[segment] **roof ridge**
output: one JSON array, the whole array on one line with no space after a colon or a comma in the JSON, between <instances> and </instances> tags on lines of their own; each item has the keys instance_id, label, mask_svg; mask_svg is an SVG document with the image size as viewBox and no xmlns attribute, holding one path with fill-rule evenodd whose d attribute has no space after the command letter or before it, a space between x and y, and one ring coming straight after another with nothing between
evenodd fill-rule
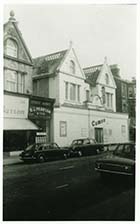
<instances>
[{"instance_id":1,"label":"roof ridge","mask_svg":"<svg viewBox=\"0 0 140 224\"><path fill-rule=\"evenodd\" d=\"M66 50L63 50L52 53L45 55L33 58L33 60L38 59L39 59L49 56L54 55L60 53L65 52L69 49L64 49Z\"/></svg>"},{"instance_id":2,"label":"roof ridge","mask_svg":"<svg viewBox=\"0 0 140 224\"><path fill-rule=\"evenodd\" d=\"M83 70L90 69L90 68L94 68L102 66L104 64L98 64L100 65L95 65L83 68Z\"/></svg>"}]
</instances>

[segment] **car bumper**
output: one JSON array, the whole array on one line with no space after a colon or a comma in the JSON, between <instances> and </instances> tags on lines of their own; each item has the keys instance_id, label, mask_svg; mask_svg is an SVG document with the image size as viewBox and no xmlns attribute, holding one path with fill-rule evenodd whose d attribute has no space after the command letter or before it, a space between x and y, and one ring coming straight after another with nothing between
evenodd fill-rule
<instances>
[{"instance_id":1,"label":"car bumper","mask_svg":"<svg viewBox=\"0 0 140 224\"><path fill-rule=\"evenodd\" d=\"M133 173L129 173L124 171L117 171L111 170L101 169L95 168L96 171L102 173L115 174L120 175L131 176L135 175Z\"/></svg>"},{"instance_id":2,"label":"car bumper","mask_svg":"<svg viewBox=\"0 0 140 224\"><path fill-rule=\"evenodd\" d=\"M20 157L20 160L25 161L32 161L36 159L35 157Z\"/></svg>"}]
</instances>

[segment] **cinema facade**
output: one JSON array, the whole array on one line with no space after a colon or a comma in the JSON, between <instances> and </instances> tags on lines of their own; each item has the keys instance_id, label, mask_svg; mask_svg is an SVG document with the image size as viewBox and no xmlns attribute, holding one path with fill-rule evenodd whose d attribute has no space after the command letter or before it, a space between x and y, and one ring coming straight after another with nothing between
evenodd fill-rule
<instances>
[{"instance_id":1,"label":"cinema facade","mask_svg":"<svg viewBox=\"0 0 140 224\"><path fill-rule=\"evenodd\" d=\"M129 121L127 113L120 113L116 112L116 86L114 78L106 57L103 64L98 66L92 66L82 69L79 62L74 49L70 43L70 47L66 50L47 55L33 59L34 64L33 77L33 95L46 96L51 98L55 98L55 103L54 107L52 128L53 132L52 136L52 140L63 146L70 145L73 140L77 138L90 137L95 138L97 142L108 143L112 143L125 142L129 141L129 130L128 132Z\"/></svg>"}]
</instances>

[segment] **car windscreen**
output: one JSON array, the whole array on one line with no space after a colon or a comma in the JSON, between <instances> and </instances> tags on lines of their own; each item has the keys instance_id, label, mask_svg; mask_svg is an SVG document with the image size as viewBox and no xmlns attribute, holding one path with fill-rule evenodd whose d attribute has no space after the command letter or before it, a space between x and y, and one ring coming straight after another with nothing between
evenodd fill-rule
<instances>
[{"instance_id":1,"label":"car windscreen","mask_svg":"<svg viewBox=\"0 0 140 224\"><path fill-rule=\"evenodd\" d=\"M26 151L30 151L32 148L33 150L34 144L31 145L30 145L24 150Z\"/></svg>"},{"instance_id":2,"label":"car windscreen","mask_svg":"<svg viewBox=\"0 0 140 224\"><path fill-rule=\"evenodd\" d=\"M115 155L121 157L133 159L135 158L135 145L131 144L126 145L128 144L121 144L118 146L117 147L113 153Z\"/></svg>"}]
</instances>

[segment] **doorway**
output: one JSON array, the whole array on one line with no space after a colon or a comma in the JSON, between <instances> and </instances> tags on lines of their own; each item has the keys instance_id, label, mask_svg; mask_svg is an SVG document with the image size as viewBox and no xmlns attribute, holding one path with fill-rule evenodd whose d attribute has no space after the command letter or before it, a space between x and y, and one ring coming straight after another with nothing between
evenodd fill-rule
<instances>
[{"instance_id":1,"label":"doorway","mask_svg":"<svg viewBox=\"0 0 140 224\"><path fill-rule=\"evenodd\" d=\"M99 143L103 143L104 142L103 135L103 128L95 128L95 138L98 144Z\"/></svg>"}]
</instances>

